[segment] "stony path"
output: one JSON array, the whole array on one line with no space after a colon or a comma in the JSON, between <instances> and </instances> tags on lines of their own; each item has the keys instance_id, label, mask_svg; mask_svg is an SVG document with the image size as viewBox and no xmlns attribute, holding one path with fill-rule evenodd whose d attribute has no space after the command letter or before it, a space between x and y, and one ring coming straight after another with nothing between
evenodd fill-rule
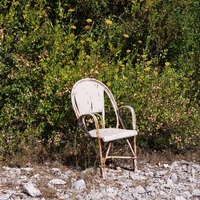
<instances>
[{"instance_id":1,"label":"stony path","mask_svg":"<svg viewBox=\"0 0 200 200\"><path fill-rule=\"evenodd\" d=\"M140 163L140 169L136 172L125 170L118 167L117 169L108 169L107 174L108 178L105 180L99 177L99 170L90 169L80 172L63 166L59 167L40 166L21 168L17 168L1 167L0 172L0 200L36 200L59 199L86 200L98 200L102 199L109 200L128 200L132 199L137 200L160 200L164 199L171 200L200 200L200 165L182 160L183 161L176 161L169 165L169 164L156 165L154 166L147 163Z\"/></svg>"}]
</instances>

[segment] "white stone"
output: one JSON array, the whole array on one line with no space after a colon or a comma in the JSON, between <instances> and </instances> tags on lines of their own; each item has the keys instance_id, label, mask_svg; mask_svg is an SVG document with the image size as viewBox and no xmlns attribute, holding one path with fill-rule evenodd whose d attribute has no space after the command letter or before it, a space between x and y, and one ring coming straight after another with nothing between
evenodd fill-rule
<instances>
[{"instance_id":1,"label":"white stone","mask_svg":"<svg viewBox=\"0 0 200 200\"><path fill-rule=\"evenodd\" d=\"M200 190L198 189L194 189L192 193L192 195L196 197L200 197Z\"/></svg>"},{"instance_id":2,"label":"white stone","mask_svg":"<svg viewBox=\"0 0 200 200\"><path fill-rule=\"evenodd\" d=\"M12 195L13 194L16 192L11 190L7 190L3 192L5 194L0 195L0 200L8 200Z\"/></svg>"},{"instance_id":3,"label":"white stone","mask_svg":"<svg viewBox=\"0 0 200 200\"><path fill-rule=\"evenodd\" d=\"M150 192L157 191L155 187L151 186L148 186L145 188L147 192Z\"/></svg>"},{"instance_id":4,"label":"white stone","mask_svg":"<svg viewBox=\"0 0 200 200\"><path fill-rule=\"evenodd\" d=\"M146 192L144 188L140 185L136 187L134 191L135 193L142 194Z\"/></svg>"},{"instance_id":5,"label":"white stone","mask_svg":"<svg viewBox=\"0 0 200 200\"><path fill-rule=\"evenodd\" d=\"M127 179L127 176L119 176L116 178L120 181L124 181L124 183Z\"/></svg>"},{"instance_id":6,"label":"white stone","mask_svg":"<svg viewBox=\"0 0 200 200\"><path fill-rule=\"evenodd\" d=\"M186 199L190 199L190 197L192 197L191 193L188 191L184 192L180 195Z\"/></svg>"},{"instance_id":7,"label":"white stone","mask_svg":"<svg viewBox=\"0 0 200 200\"><path fill-rule=\"evenodd\" d=\"M167 164L163 164L164 168L169 168L169 165Z\"/></svg>"},{"instance_id":8,"label":"white stone","mask_svg":"<svg viewBox=\"0 0 200 200\"><path fill-rule=\"evenodd\" d=\"M36 189L33 185L32 183L28 183L24 185L23 188L23 192L28 194L33 197L41 196L41 194L40 190Z\"/></svg>"},{"instance_id":9,"label":"white stone","mask_svg":"<svg viewBox=\"0 0 200 200\"><path fill-rule=\"evenodd\" d=\"M172 186L173 185L173 181L171 179L167 179L167 185Z\"/></svg>"},{"instance_id":10,"label":"white stone","mask_svg":"<svg viewBox=\"0 0 200 200\"><path fill-rule=\"evenodd\" d=\"M25 168L21 168L21 171L24 171L29 172L35 170L33 168L27 167Z\"/></svg>"},{"instance_id":11,"label":"white stone","mask_svg":"<svg viewBox=\"0 0 200 200\"><path fill-rule=\"evenodd\" d=\"M36 174L31 177L29 178L33 180L39 181L41 177L40 174Z\"/></svg>"},{"instance_id":12,"label":"white stone","mask_svg":"<svg viewBox=\"0 0 200 200\"><path fill-rule=\"evenodd\" d=\"M46 171L48 171L48 173L55 175L57 175L61 174L61 170L58 168L52 168Z\"/></svg>"},{"instance_id":13,"label":"white stone","mask_svg":"<svg viewBox=\"0 0 200 200\"><path fill-rule=\"evenodd\" d=\"M176 173L172 173L170 176L170 179L175 183L176 182L178 178Z\"/></svg>"},{"instance_id":14,"label":"white stone","mask_svg":"<svg viewBox=\"0 0 200 200\"><path fill-rule=\"evenodd\" d=\"M180 196L176 196L175 199L176 200L186 200L186 199Z\"/></svg>"},{"instance_id":15,"label":"white stone","mask_svg":"<svg viewBox=\"0 0 200 200\"><path fill-rule=\"evenodd\" d=\"M157 171L154 173L154 177L157 178L159 178L163 176L167 173L167 170L163 171Z\"/></svg>"},{"instance_id":16,"label":"white stone","mask_svg":"<svg viewBox=\"0 0 200 200\"><path fill-rule=\"evenodd\" d=\"M170 171L174 170L174 168L178 167L178 161L174 161L171 166L170 169Z\"/></svg>"},{"instance_id":17,"label":"white stone","mask_svg":"<svg viewBox=\"0 0 200 200\"><path fill-rule=\"evenodd\" d=\"M135 181L136 180L141 180L139 181L143 180L145 180L148 179L144 176L143 176L136 174L130 174L130 178Z\"/></svg>"},{"instance_id":18,"label":"white stone","mask_svg":"<svg viewBox=\"0 0 200 200\"><path fill-rule=\"evenodd\" d=\"M57 185L65 185L66 183L64 180L60 179L53 179L49 181L50 184Z\"/></svg>"},{"instance_id":19,"label":"white stone","mask_svg":"<svg viewBox=\"0 0 200 200\"><path fill-rule=\"evenodd\" d=\"M82 179L81 179L77 181L72 184L72 188L74 188L76 190L82 190L86 188L86 185L84 180Z\"/></svg>"}]
</instances>

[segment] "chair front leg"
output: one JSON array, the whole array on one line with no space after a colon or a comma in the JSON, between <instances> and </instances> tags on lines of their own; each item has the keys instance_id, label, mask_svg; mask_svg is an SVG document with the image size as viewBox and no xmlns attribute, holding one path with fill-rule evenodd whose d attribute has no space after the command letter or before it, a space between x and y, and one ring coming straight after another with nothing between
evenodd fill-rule
<instances>
[{"instance_id":1,"label":"chair front leg","mask_svg":"<svg viewBox=\"0 0 200 200\"><path fill-rule=\"evenodd\" d=\"M106 178L106 174L105 167L106 158L103 157L102 149L101 140L102 139L98 138L99 153L100 168L102 177L105 178Z\"/></svg>"},{"instance_id":2,"label":"chair front leg","mask_svg":"<svg viewBox=\"0 0 200 200\"><path fill-rule=\"evenodd\" d=\"M135 158L133 160L133 170L136 171L137 169L137 157L136 144L136 136L134 136L133 141L133 146L134 156Z\"/></svg>"}]
</instances>

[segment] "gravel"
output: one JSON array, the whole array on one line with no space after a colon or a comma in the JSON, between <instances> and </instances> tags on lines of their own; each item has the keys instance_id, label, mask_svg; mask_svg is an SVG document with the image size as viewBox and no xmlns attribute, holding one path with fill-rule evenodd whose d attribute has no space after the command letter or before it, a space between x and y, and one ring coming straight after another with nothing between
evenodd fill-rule
<instances>
[{"instance_id":1,"label":"gravel","mask_svg":"<svg viewBox=\"0 0 200 200\"><path fill-rule=\"evenodd\" d=\"M59 199L94 200L106 199L107 200L125 200L129 199L140 200L161 200L165 199L170 200L200 200L200 165L196 163L183 160L179 161L175 161L170 164L166 164L152 165L148 163L140 162L139 169L135 172L118 167L116 169L108 168L107 171L107 179L101 179L99 169L90 168L84 171L79 171L72 167L65 167L57 164L57 167L49 167L52 165L36 166L21 168L13 168L5 166L1 167L0 172L0 200L36 200Z\"/></svg>"}]
</instances>

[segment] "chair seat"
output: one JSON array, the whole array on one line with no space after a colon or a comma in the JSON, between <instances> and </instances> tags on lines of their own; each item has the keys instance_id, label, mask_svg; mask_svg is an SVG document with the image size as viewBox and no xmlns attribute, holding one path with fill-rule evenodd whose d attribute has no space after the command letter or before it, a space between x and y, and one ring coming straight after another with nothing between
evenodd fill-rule
<instances>
[{"instance_id":1,"label":"chair seat","mask_svg":"<svg viewBox=\"0 0 200 200\"><path fill-rule=\"evenodd\" d=\"M137 135L138 134L136 130L130 130L114 128L107 128L103 129L100 129L100 135L101 139L105 142L108 142L116 140L125 138L129 138ZM90 136L94 138L98 138L96 129L89 131Z\"/></svg>"}]
</instances>

